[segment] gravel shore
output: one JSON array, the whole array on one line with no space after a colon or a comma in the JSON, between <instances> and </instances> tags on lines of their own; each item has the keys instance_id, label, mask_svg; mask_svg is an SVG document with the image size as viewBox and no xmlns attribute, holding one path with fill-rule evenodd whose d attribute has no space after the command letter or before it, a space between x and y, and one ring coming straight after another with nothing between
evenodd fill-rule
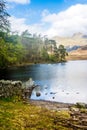
<instances>
[{"instance_id":1,"label":"gravel shore","mask_svg":"<svg viewBox=\"0 0 87 130\"><path fill-rule=\"evenodd\" d=\"M70 107L74 105L74 104L67 103L55 102L51 101L39 100L31 100L29 101L31 105L32 104L40 107L46 108L50 110L69 110Z\"/></svg>"}]
</instances>

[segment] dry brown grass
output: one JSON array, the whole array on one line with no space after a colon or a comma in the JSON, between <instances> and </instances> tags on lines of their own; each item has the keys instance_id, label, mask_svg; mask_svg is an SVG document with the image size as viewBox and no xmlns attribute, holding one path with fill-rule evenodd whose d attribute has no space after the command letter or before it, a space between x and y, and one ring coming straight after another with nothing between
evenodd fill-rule
<instances>
[{"instance_id":1,"label":"dry brown grass","mask_svg":"<svg viewBox=\"0 0 87 130\"><path fill-rule=\"evenodd\" d=\"M87 60L87 50L83 50L79 49L78 50L70 52L68 58L67 56L67 60Z\"/></svg>"}]
</instances>

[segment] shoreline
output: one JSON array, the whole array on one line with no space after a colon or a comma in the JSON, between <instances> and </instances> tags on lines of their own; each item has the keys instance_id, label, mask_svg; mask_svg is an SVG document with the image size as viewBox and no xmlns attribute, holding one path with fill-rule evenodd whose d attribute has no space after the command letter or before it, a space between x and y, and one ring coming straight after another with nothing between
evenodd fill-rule
<instances>
[{"instance_id":1,"label":"shoreline","mask_svg":"<svg viewBox=\"0 0 87 130\"><path fill-rule=\"evenodd\" d=\"M29 99L29 103L32 105L38 106L42 108L45 108L49 110L67 110L68 111L70 107L75 106L75 104L73 103L66 103L53 101L45 100L39 100Z\"/></svg>"},{"instance_id":2,"label":"shoreline","mask_svg":"<svg viewBox=\"0 0 87 130\"><path fill-rule=\"evenodd\" d=\"M80 108L78 109L82 108L85 109L83 108L87 109L87 103L82 102L72 103L59 102L46 100L41 100L29 99L29 101L28 102L32 105L38 106L42 108L45 108L49 110L53 110L62 111L62 110L69 111L71 107L72 108Z\"/></svg>"},{"instance_id":3,"label":"shoreline","mask_svg":"<svg viewBox=\"0 0 87 130\"><path fill-rule=\"evenodd\" d=\"M42 64L51 64L62 63L66 63L70 61L81 61L79 60L83 61L87 60L87 58L81 58L83 59L79 58L78 59L76 58L77 59L73 58L75 59L68 57L70 58L66 58L66 61L62 62L45 62L31 63L25 63L13 65L12 66L8 66L5 68L0 68L0 70L3 70L11 68L21 67L33 65Z\"/></svg>"}]
</instances>

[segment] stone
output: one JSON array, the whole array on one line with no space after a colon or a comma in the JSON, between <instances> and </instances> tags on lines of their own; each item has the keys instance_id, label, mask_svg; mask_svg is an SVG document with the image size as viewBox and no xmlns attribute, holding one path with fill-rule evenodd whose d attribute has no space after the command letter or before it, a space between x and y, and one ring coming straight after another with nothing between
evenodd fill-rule
<instances>
[{"instance_id":1,"label":"stone","mask_svg":"<svg viewBox=\"0 0 87 130\"><path fill-rule=\"evenodd\" d=\"M29 88L30 86L30 88L36 84L34 82L31 77L26 83L25 81L25 88Z\"/></svg>"},{"instance_id":2,"label":"stone","mask_svg":"<svg viewBox=\"0 0 87 130\"><path fill-rule=\"evenodd\" d=\"M73 107L71 107L70 110L75 112L79 112L79 108Z\"/></svg>"},{"instance_id":3,"label":"stone","mask_svg":"<svg viewBox=\"0 0 87 130\"><path fill-rule=\"evenodd\" d=\"M86 108L86 104L82 102L77 102L76 105L78 108Z\"/></svg>"},{"instance_id":4,"label":"stone","mask_svg":"<svg viewBox=\"0 0 87 130\"><path fill-rule=\"evenodd\" d=\"M36 92L36 96L38 97L42 95L41 94L40 92Z\"/></svg>"}]
</instances>

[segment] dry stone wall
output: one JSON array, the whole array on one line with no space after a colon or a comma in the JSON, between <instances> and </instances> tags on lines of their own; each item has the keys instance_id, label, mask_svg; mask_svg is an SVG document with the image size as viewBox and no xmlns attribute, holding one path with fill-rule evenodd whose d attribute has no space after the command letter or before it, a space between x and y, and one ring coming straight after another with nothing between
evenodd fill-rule
<instances>
[{"instance_id":1,"label":"dry stone wall","mask_svg":"<svg viewBox=\"0 0 87 130\"><path fill-rule=\"evenodd\" d=\"M22 82L20 81L13 81L5 80L7 81L3 80L0 80L0 97L5 97L5 98L17 95L18 96L22 95Z\"/></svg>"},{"instance_id":2,"label":"dry stone wall","mask_svg":"<svg viewBox=\"0 0 87 130\"><path fill-rule=\"evenodd\" d=\"M30 98L33 90L35 88L34 81L33 83L32 79L30 79L24 84L20 81L16 81L4 80L0 80L0 98L3 97L5 98L15 96L20 96L24 98Z\"/></svg>"}]
</instances>

